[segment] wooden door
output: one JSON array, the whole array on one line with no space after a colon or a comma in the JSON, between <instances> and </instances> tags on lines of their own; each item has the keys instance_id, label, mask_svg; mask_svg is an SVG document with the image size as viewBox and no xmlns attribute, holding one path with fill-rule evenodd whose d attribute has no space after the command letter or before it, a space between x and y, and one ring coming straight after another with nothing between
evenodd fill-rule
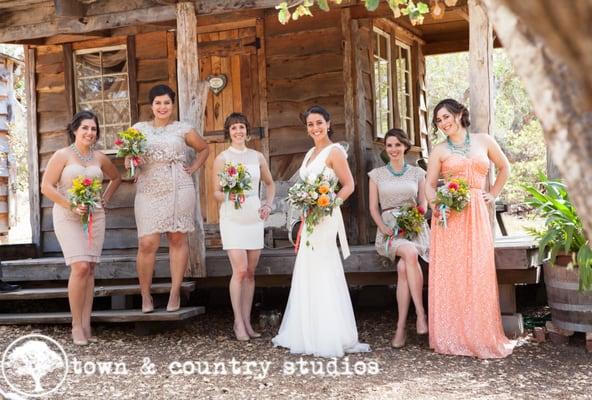
<instances>
[{"instance_id":1,"label":"wooden door","mask_svg":"<svg viewBox=\"0 0 592 400\"><path fill-rule=\"evenodd\" d=\"M200 196L201 206L207 237L209 232L217 231L218 215L218 206L212 195L213 187L211 180L213 164L216 156L230 145L224 138L224 120L232 112L241 112L246 115L251 125L251 140L247 146L261 151L263 131L260 101L259 51L261 40L257 28L253 25L248 27L198 34L198 54L201 79L206 79L210 76L225 76L226 86L217 94L209 90L205 114L205 123L204 136L209 145L210 155L206 163L200 185ZM219 244L214 235L207 243L208 247L215 247Z\"/></svg>"}]
</instances>

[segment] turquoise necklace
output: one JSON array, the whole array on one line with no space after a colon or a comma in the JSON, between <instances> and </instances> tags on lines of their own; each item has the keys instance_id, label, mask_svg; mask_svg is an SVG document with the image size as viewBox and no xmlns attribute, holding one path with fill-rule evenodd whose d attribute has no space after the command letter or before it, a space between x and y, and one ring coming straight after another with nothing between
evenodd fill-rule
<instances>
[{"instance_id":1,"label":"turquoise necklace","mask_svg":"<svg viewBox=\"0 0 592 400\"><path fill-rule=\"evenodd\" d=\"M398 177L403 176L406 172L408 168L408 165L405 160L402 168L400 171L396 171L393 167L389 161L386 166L387 168L392 175Z\"/></svg>"},{"instance_id":2,"label":"turquoise necklace","mask_svg":"<svg viewBox=\"0 0 592 400\"><path fill-rule=\"evenodd\" d=\"M447 145L449 150L454 154L458 154L466 157L470 150L471 143L470 134L466 131L465 139L463 143L459 145L454 144L451 140L449 136L447 139Z\"/></svg>"}]
</instances>

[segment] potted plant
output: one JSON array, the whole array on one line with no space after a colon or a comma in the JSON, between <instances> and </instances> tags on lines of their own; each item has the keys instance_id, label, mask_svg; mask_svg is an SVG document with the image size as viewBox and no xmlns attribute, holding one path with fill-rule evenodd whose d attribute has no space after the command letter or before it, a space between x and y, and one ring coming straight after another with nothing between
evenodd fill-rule
<instances>
[{"instance_id":1,"label":"potted plant","mask_svg":"<svg viewBox=\"0 0 592 400\"><path fill-rule=\"evenodd\" d=\"M560 180L549 180L542 172L539 176L540 182L536 185L527 185L523 186L529 195L526 203L535 208L537 213L545 219L545 228L540 230L531 229L527 231L537 239L541 258L545 260L544 275L548 301L551 309L554 324L566 330L592 332L592 250L590 246L590 241L586 238L582 222L569 198L565 185Z\"/></svg>"}]
</instances>

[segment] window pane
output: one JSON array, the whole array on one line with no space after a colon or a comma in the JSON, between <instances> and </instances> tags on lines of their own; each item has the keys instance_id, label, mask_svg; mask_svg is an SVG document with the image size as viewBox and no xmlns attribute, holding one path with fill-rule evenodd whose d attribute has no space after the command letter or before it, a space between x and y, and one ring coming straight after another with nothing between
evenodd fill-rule
<instances>
[{"instance_id":1,"label":"window pane","mask_svg":"<svg viewBox=\"0 0 592 400\"><path fill-rule=\"evenodd\" d=\"M100 75L101 70L100 67L100 58L98 53L94 53L92 54L81 54L75 56L75 72L77 77L94 76Z\"/></svg>"},{"instance_id":2,"label":"window pane","mask_svg":"<svg viewBox=\"0 0 592 400\"><path fill-rule=\"evenodd\" d=\"M100 78L92 78L88 79L79 79L77 83L78 94L78 98L80 102L86 102L90 101L101 100L101 91L102 91Z\"/></svg>"},{"instance_id":3,"label":"window pane","mask_svg":"<svg viewBox=\"0 0 592 400\"><path fill-rule=\"evenodd\" d=\"M127 99L122 101L107 101L104 103L105 115L105 124L109 125L116 124L125 124L129 123L129 108Z\"/></svg>"},{"instance_id":4,"label":"window pane","mask_svg":"<svg viewBox=\"0 0 592 400\"><path fill-rule=\"evenodd\" d=\"M103 78L103 85L104 95L105 99L127 99L129 91L128 88L128 80L126 75L120 75L118 76L109 76Z\"/></svg>"},{"instance_id":5,"label":"window pane","mask_svg":"<svg viewBox=\"0 0 592 400\"><path fill-rule=\"evenodd\" d=\"M102 73L107 74L127 72L127 49L118 49L120 50L107 51L103 51L101 55L102 61Z\"/></svg>"},{"instance_id":6,"label":"window pane","mask_svg":"<svg viewBox=\"0 0 592 400\"><path fill-rule=\"evenodd\" d=\"M123 125L119 126L111 126L104 129L104 137L102 131L102 138L106 149L111 149L115 148L114 142L119 132L124 130L128 127L130 126L127 125Z\"/></svg>"},{"instance_id":7,"label":"window pane","mask_svg":"<svg viewBox=\"0 0 592 400\"><path fill-rule=\"evenodd\" d=\"M79 106L80 110L87 110L91 111L97 115L99 122L101 126L105 124L105 123L103 115L103 104L100 102L96 103L80 103Z\"/></svg>"}]
</instances>

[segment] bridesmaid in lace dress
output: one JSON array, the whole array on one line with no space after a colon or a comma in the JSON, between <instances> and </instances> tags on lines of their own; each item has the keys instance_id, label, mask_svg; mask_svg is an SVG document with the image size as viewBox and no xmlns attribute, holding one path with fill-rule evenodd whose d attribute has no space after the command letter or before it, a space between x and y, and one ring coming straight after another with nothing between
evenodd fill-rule
<instances>
[{"instance_id":1,"label":"bridesmaid in lace dress","mask_svg":"<svg viewBox=\"0 0 592 400\"><path fill-rule=\"evenodd\" d=\"M209 151L207 143L188 123L172 120L175 97L174 91L166 85L156 85L149 91L149 98L154 116L154 120L136 123L133 127L145 134L147 141L146 151L140 163L140 172L136 180L135 215L139 241L137 257L137 269L142 298L142 312L146 313L154 311L152 298L150 293L156 253L159 247L161 234L166 233L169 246L170 268L172 285L166 310L170 312L177 311L180 307L180 291L189 253L187 233L194 230L196 195L192 176L206 161ZM191 164L186 164L186 151L188 146L196 150L197 156ZM129 157L126 161L126 167L129 167Z\"/></svg>"},{"instance_id":2,"label":"bridesmaid in lace dress","mask_svg":"<svg viewBox=\"0 0 592 400\"><path fill-rule=\"evenodd\" d=\"M400 257L397 267L397 289L396 293L398 309L398 317L396 333L392 340L391 345L396 348L404 346L406 338L405 329L410 300L414 302L417 317L416 326L417 334L426 334L428 327L423 302L423 274L418 260L418 256L427 262L429 244L428 227L425 221L421 233L412 241L404 239L392 239L395 214L402 206L416 205L426 209L427 203L424 190L425 186L425 173L421 168L407 164L404 157L411 147L411 143L403 130L395 128L388 131L384 139L386 152L389 157L389 162L386 166L374 169L368 173L370 178L369 185L369 199L370 213L377 226L377 231L375 245L378 253L394 261L396 256Z\"/></svg>"},{"instance_id":3,"label":"bridesmaid in lace dress","mask_svg":"<svg viewBox=\"0 0 592 400\"><path fill-rule=\"evenodd\" d=\"M466 130L470 126L468 109L453 99L447 99L440 102L434 109L432 125L447 137L446 141L434 147L429 158L427 177L426 196L434 211L431 234L429 288L429 344L437 353L470 356L481 358L501 358L510 355L515 344L505 337L502 327L494 255L494 243L488 211L501 191L509 176L510 168L509 162L494 139L486 134L471 134ZM460 177L465 179L470 187L470 202L462 212L448 212L446 228L438 223L439 213L434 206L437 182L440 175L446 179ZM485 187L490 161L497 167L497 178L487 192Z\"/></svg>"},{"instance_id":4,"label":"bridesmaid in lace dress","mask_svg":"<svg viewBox=\"0 0 592 400\"><path fill-rule=\"evenodd\" d=\"M234 317L234 331L236 338L240 341L244 341L262 336L253 330L250 320L250 316L255 286L254 273L259 260L261 250L264 246L264 222L270 214L275 193L275 187L271 173L263 154L246 146L250 126L246 116L240 113L232 113L225 120L224 129L226 138L230 140L230 147L218 155L214 163L212 178L215 190L213 195L220 204L220 231L223 247L227 252L232 268L232 275L229 288ZM227 199L225 194L221 190L218 175L223 169L224 165L227 161L244 164L251 176L252 182L251 190L245 194L245 200L240 209L235 209L233 204L234 194ZM259 198L259 185L260 179L266 186L266 199L262 204Z\"/></svg>"},{"instance_id":5,"label":"bridesmaid in lace dress","mask_svg":"<svg viewBox=\"0 0 592 400\"><path fill-rule=\"evenodd\" d=\"M72 337L75 345L86 345L90 341L97 341L92 335L90 322L94 293L94 269L100 259L105 231L105 207L120 183L119 173L108 157L100 151L94 150L94 145L100 134L98 120L95 114L89 111L81 111L76 114L67 129L71 145L55 152L50 159L42 179L41 192L55 203L52 212L55 233L65 258L65 264L72 266L68 284L68 295L72 318ZM109 183L103 193L101 206L93 210L92 240L87 240L81 221L81 216L88 212L87 207L83 205L72 208L66 192L72 185L72 181L79 176L102 179L104 175L109 179Z\"/></svg>"}]
</instances>

